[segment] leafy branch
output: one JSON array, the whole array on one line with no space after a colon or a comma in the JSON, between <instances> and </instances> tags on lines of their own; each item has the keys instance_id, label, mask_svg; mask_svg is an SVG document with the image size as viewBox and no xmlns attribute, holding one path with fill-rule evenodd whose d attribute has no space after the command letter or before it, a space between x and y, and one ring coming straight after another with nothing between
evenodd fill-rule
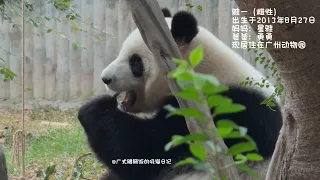
<instances>
[{"instance_id":1,"label":"leafy branch","mask_svg":"<svg viewBox=\"0 0 320 180\"><path fill-rule=\"evenodd\" d=\"M264 69L268 69L272 71L271 77L272 77L276 80L276 84L275 85L271 85L269 81L270 77L271 76L265 76L267 77L260 80L255 80L251 77L247 77L245 80L240 83L240 85L244 87L247 86L257 86L261 88L269 88L270 86L274 86L275 88L274 92L266 99L262 102L261 103L271 108L276 106L275 101L276 103L276 97L280 96L285 92L285 88L281 81L275 62L274 63L271 59L267 59L265 58L267 57L263 56L263 52L259 52L257 49L252 48L248 48L248 51L251 51L253 49L254 53L258 54L255 58L255 62L260 64L263 65ZM259 49L264 50L264 47Z\"/></svg>"},{"instance_id":2,"label":"leafy branch","mask_svg":"<svg viewBox=\"0 0 320 180\"><path fill-rule=\"evenodd\" d=\"M82 47L79 45L81 44L75 43L62 32L57 32L59 31L54 30L46 25L46 24L31 17L29 15L28 18L26 21L27 23L32 25L32 26L37 28L41 25L47 28L48 29L47 32L48 33L54 32L61 37L61 38L66 39L73 44L73 47L81 47L83 49L85 49L85 47ZM22 17L20 13L19 13L15 10L12 8L10 10L11 12L16 14L21 17ZM44 18L48 21L50 21L50 19L48 18ZM35 34L38 36L41 36L37 34Z\"/></svg>"},{"instance_id":3,"label":"leafy branch","mask_svg":"<svg viewBox=\"0 0 320 180\"><path fill-rule=\"evenodd\" d=\"M193 165L194 168L198 170L207 170L210 172L214 179L225 179L220 171L231 166L237 167L249 173L254 176L257 174L245 164L248 161L260 161L264 159L257 153L252 153L252 151L257 150L256 143L246 134L248 129L239 126L229 119L222 119L217 121L218 137L214 138L213 142L209 140L210 130L202 133L195 133L185 136L173 136L171 141L165 146L165 150L167 151L182 144L188 144L191 152L195 157L189 157L175 164L175 167L186 165ZM232 100L219 94L228 91L228 87L220 83L214 76L194 72L194 68L198 66L203 59L203 49L201 44L190 53L189 61L173 58L172 61L179 65L176 69L169 73L169 78L174 78L181 89L180 93L172 94L174 95L188 101L193 101L205 109L205 112L201 112L199 109L193 108L176 108L170 105L166 105L165 108L170 112L167 117L175 115L187 117L191 117L197 120L204 124L206 119L213 119L215 116L224 114L237 113L245 110L245 107L240 104L233 103ZM217 161L219 156L233 156L236 160L234 164L230 164L225 167L213 167L210 163L206 162L207 156L206 148L209 148L211 153L209 158L213 158ZM218 144L219 138L227 139L241 138L247 140L245 141L231 146L226 154L223 154L221 148ZM212 109L214 113L210 113Z\"/></svg>"},{"instance_id":4,"label":"leafy branch","mask_svg":"<svg viewBox=\"0 0 320 180\"><path fill-rule=\"evenodd\" d=\"M11 69L4 66L5 65L0 64L0 75L3 75L3 82L8 82L9 80L13 80L15 76L16 77L17 76ZM0 59L2 59L1 57Z\"/></svg>"}]
</instances>

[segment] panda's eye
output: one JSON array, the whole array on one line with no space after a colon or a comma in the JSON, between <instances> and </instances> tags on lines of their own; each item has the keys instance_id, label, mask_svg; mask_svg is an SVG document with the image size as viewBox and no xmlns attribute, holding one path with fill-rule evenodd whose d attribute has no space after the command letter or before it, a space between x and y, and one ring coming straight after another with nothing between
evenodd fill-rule
<instances>
[{"instance_id":1,"label":"panda's eye","mask_svg":"<svg viewBox=\"0 0 320 180\"><path fill-rule=\"evenodd\" d=\"M141 77L143 74L144 70L143 61L142 63L142 59L138 54L134 54L130 57L129 62L129 64L132 72L135 77Z\"/></svg>"}]
</instances>

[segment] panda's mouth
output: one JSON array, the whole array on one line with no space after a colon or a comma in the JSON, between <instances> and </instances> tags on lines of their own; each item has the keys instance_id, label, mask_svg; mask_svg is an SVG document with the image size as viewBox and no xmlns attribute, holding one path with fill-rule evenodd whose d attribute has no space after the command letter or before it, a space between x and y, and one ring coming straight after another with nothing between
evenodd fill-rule
<instances>
[{"instance_id":1,"label":"panda's mouth","mask_svg":"<svg viewBox=\"0 0 320 180\"><path fill-rule=\"evenodd\" d=\"M128 92L124 92L119 94L120 97L119 102L120 100L120 104L123 110L127 111L131 111L130 110L134 105L137 99L137 93L136 95L135 91L126 91ZM125 96L124 97L124 98L121 97Z\"/></svg>"}]
</instances>

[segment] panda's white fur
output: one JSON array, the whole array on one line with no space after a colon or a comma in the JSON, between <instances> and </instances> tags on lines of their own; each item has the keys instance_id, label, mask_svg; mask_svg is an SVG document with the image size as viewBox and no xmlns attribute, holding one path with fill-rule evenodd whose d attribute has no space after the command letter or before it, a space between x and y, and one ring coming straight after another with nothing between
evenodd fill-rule
<instances>
[{"instance_id":1,"label":"panda's white fur","mask_svg":"<svg viewBox=\"0 0 320 180\"><path fill-rule=\"evenodd\" d=\"M144 42L138 29L130 33L124 42L117 58L108 65L103 71L101 77L105 83L107 78L112 79L112 83L107 83L106 87L109 93L122 93L119 97L125 92L134 91L136 94L135 102L132 107L124 109L120 106L117 107L123 112L120 117L124 116L133 121L148 120L152 120L157 117L160 112L164 113L160 108L164 105L166 97L170 91L167 82L167 75L160 67L155 59L153 55ZM188 59L191 51L200 44L204 47L204 60L196 69L197 72L214 75L225 85L236 87L240 87L239 83L249 77L259 80L265 78L262 74L205 28L197 25L197 32L195 37L189 43L178 37L175 39L182 54L184 59ZM105 164L109 165L104 154L114 154L113 146L117 146L118 153L129 153L124 144L119 145L112 139L121 133L127 134L119 127L114 127L114 124L107 127L102 126L103 131L106 131L105 137L97 137L95 132L97 127L92 123L97 119L110 118L106 121L118 122L125 128L126 124L121 124L122 120L118 119L116 114L121 112L114 112L114 109L102 112L111 114L101 115L99 108L106 105L97 105L103 101L110 104L112 100L106 100L106 96L91 101L79 110L79 119L87 134L91 146L97 155ZM156 178L151 180L206 180L211 178L207 173L188 172L177 175L177 171L169 172L167 177L165 172L165 176ZM142 60L143 68L143 75L138 78L133 76L129 62L131 54L138 54ZM274 89L270 82L270 87L266 89L254 86L247 88L253 91L262 93L266 98L273 93ZM263 131L264 133L267 131L278 133L279 125L273 121L271 127L273 129ZM177 133L185 132L186 128L183 123L175 126L181 130ZM171 26L173 18L164 18L172 32ZM262 176L264 176L266 167L268 163L269 158L263 163ZM162 133L166 133L160 127L156 132L160 133L157 138L161 138ZM179 15L190 18L190 14L183 12ZM114 129L116 134L108 135L107 131ZM192 15L191 19L185 19L186 22L193 22ZM278 115L269 115L278 120ZM263 135L256 135L260 138L264 139ZM119 105L124 98L124 97L119 99ZM148 152L144 148L142 154ZM180 120L175 120L169 123L173 123ZM135 135L136 132L130 132L131 134ZM152 137L154 132L149 132ZM275 137L271 137L273 142ZM109 143L105 141L111 139ZM280 99L277 99L278 104ZM269 116L261 118L268 118Z\"/></svg>"},{"instance_id":2,"label":"panda's white fur","mask_svg":"<svg viewBox=\"0 0 320 180\"><path fill-rule=\"evenodd\" d=\"M109 91L124 92L134 89L138 94L138 98L133 111L146 113L151 112L158 108L161 104L159 99L168 94L169 88L167 85L167 76L156 62L152 53L144 42L138 29L136 29L132 32L131 32L124 42L117 58L108 65L102 72L101 77L112 76L116 77L118 81L110 85L105 85ZM195 70L198 72L208 74L212 74L218 78L224 85L238 85L248 77L252 77L258 82L266 78L248 62L226 45L214 35L206 29L198 25L199 32L198 33L189 44L183 44L179 47L184 59L188 59L191 51L200 44L203 46L204 52L204 60ZM129 56L134 53L138 53L142 57L145 68L144 81L138 80L131 75L130 68L127 62ZM268 98L274 91L274 86L268 80L266 83L270 84L269 88L263 88L256 86L250 86L255 90L263 93ZM171 24L172 18L165 18L168 26L171 30ZM280 102L278 97L276 97L277 102Z\"/></svg>"}]
</instances>

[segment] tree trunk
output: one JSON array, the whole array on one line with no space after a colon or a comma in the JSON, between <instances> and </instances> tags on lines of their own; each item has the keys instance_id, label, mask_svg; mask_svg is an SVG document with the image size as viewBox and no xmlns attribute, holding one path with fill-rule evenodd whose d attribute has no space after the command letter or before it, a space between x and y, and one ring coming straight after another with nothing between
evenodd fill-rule
<instances>
[{"instance_id":1,"label":"tree trunk","mask_svg":"<svg viewBox=\"0 0 320 180\"><path fill-rule=\"evenodd\" d=\"M320 38L319 34L320 28L319 24L320 16L320 0L309 0L305 1L295 0L235 0L241 10L249 11L244 15L247 17L253 16L253 8L276 8L276 16L289 17L293 16L300 17L307 17L314 16L316 20L314 24L306 23L291 25L293 24L273 24L273 36L272 41L306 41L306 49L279 49L271 48L268 43L268 50L275 61L283 83L286 88L286 100L283 112L283 119L284 123L281 131L271 163L269 167L266 179L271 180L277 179L281 180L287 179L291 180L295 179L300 180L320 179L320 118L319 114L320 110L320 61L319 57L320 53ZM257 24L253 23L252 27L257 30Z\"/></svg>"},{"instance_id":2,"label":"tree trunk","mask_svg":"<svg viewBox=\"0 0 320 180\"><path fill-rule=\"evenodd\" d=\"M138 0L134 1L130 0L125 0L130 6L133 18L141 34L144 41L153 54L155 58L160 61L159 63L164 70L171 71L177 66L171 61L171 57L180 58L181 60L182 56L177 45L174 40L166 23L162 13L159 5L157 1L151 0ZM227 147L221 138L217 138L217 130L212 120L208 118L206 123L200 123L193 118L186 117L186 123L190 132L193 133L210 131L211 133L205 134L209 137L212 142L217 142L221 148L223 153L227 152ZM229 156L219 156L216 161L212 161L209 157L207 160L215 167L227 167L216 171L218 176L224 176L228 179L237 179L237 174L234 167L228 165L233 164L233 159ZM189 102L177 97L178 102L181 108L192 107L200 109L200 111L204 112L202 107L193 102ZM168 84L172 93L179 92L180 88L174 80L168 79Z\"/></svg>"},{"instance_id":3,"label":"tree trunk","mask_svg":"<svg viewBox=\"0 0 320 180\"><path fill-rule=\"evenodd\" d=\"M6 160L3 148L0 145L0 179L3 180L8 180L7 169L6 164Z\"/></svg>"}]
</instances>

